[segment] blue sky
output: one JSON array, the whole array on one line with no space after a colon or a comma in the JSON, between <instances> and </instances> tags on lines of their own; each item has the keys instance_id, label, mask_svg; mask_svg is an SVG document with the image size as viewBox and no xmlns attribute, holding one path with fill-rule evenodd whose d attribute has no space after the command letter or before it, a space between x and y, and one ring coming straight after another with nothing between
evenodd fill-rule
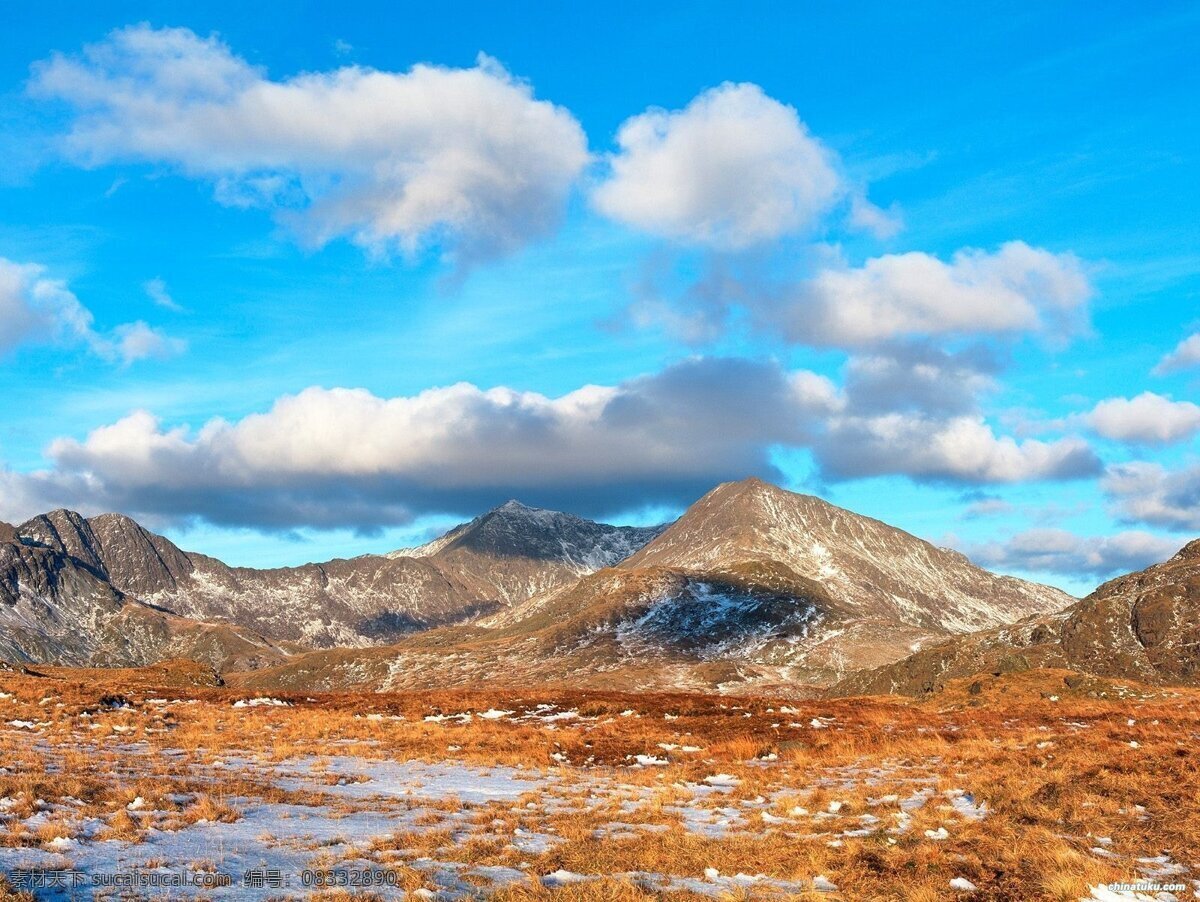
<instances>
[{"instance_id":1,"label":"blue sky","mask_svg":"<svg viewBox=\"0 0 1200 902\"><path fill-rule=\"evenodd\" d=\"M188 547L240 564L287 564L402 546L510 496L628 523L671 516L714 482L756 473L964 550L981 563L1085 592L1101 578L1162 558L1200 532L1200 337L1200 224L1200 134L1196 4L994 4L956 10L922 4L610 4L601 11L558 5L283 4L268 13L241 5L113 3L9 8L0 38L0 272L0 516L15 520L50 506L125 510Z\"/></svg>"}]
</instances>

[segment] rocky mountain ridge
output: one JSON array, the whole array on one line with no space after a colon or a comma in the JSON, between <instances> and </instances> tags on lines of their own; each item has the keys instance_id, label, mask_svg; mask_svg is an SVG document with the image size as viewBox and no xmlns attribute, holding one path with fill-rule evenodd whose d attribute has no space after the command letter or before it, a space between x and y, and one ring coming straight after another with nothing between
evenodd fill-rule
<instances>
[{"instance_id":1,"label":"rocky mountain ridge","mask_svg":"<svg viewBox=\"0 0 1200 902\"><path fill-rule=\"evenodd\" d=\"M64 509L42 514L13 529L26 545L47 549L69 560L115 592L194 620L224 623L305 647L364 646L395 640L411 633L472 618L519 602L530 595L560 587L598 568L618 562L658 532L659 528L614 527L510 502L455 529L430 546L407 553L369 555L287 568L263 569L231 567L214 558L182 550L123 515L106 513L89 519Z\"/></svg>"},{"instance_id":2,"label":"rocky mountain ridge","mask_svg":"<svg viewBox=\"0 0 1200 902\"><path fill-rule=\"evenodd\" d=\"M1028 617L1017 623L949 639L889 665L850 676L832 689L836 695L877 694L925 695L940 690L947 680L982 673L996 674L1035 667L1058 667L1106 677L1133 679L1150 684L1200 685L1200 540L1192 541L1167 561L1105 583L1086 598L1053 615Z\"/></svg>"},{"instance_id":3,"label":"rocky mountain ridge","mask_svg":"<svg viewBox=\"0 0 1200 902\"><path fill-rule=\"evenodd\" d=\"M0 657L22 664L47 662L72 665L137 666L168 658L189 658L227 669L249 669L286 658L284 651L260 635L228 625L196 622L144 603L112 586L94 559L78 559L57 544L44 544L7 524L0 524ZM50 539L46 523L38 522L38 537Z\"/></svg>"},{"instance_id":4,"label":"rocky mountain ridge","mask_svg":"<svg viewBox=\"0 0 1200 902\"><path fill-rule=\"evenodd\" d=\"M510 501L416 549L274 570L239 568L184 550L120 514L84 518L65 509L41 515L17 527L0 523L0 658L19 664L38 662L123 666L182 656L204 661L246 686L320 689L365 686L388 689L493 683L738 692L927 694L957 676L1045 666L1164 684L1200 683L1200 541L1191 543L1168 562L1110 581L1080 602L1050 587L989 573L959 554L821 500L752 479L718 485L667 528L612 527Z\"/></svg>"},{"instance_id":5,"label":"rocky mountain ridge","mask_svg":"<svg viewBox=\"0 0 1200 902\"><path fill-rule=\"evenodd\" d=\"M1059 590L985 572L957 553L939 549L907 533L807 496L791 493L756 479L720 485L690 507L683 517L619 564L466 624L413 636L390 648L308 655L253 678L259 686L275 679L294 686L310 681L329 688L363 683L384 688L415 688L486 681L567 682L606 688L713 689L736 691L825 686L858 669L891 662L907 654L912 646L985 625L994 626L1031 614L1058 610L1075 600Z\"/></svg>"}]
</instances>

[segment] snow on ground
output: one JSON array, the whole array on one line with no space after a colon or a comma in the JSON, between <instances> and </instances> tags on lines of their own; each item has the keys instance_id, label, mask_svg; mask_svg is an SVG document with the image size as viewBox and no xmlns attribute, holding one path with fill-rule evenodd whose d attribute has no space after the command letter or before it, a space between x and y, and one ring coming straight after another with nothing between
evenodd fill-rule
<instances>
[{"instance_id":1,"label":"snow on ground","mask_svg":"<svg viewBox=\"0 0 1200 902\"><path fill-rule=\"evenodd\" d=\"M135 838L112 838L103 819L81 815L78 803L39 801L24 822L28 845L0 847L0 873L12 875L29 868L70 870L92 879L115 872L189 876L229 874L232 886L188 885L169 889L173 899L208 898L255 901L309 893L300 881L304 869L318 866L353 873L381 867L381 848L389 866L402 865L422 875L430 899L478 898L481 886L495 888L534 876L548 886L562 886L597 878L561 869L538 873L525 863L565 842L553 825L555 817L587 812L595 814L597 837L617 841L678 829L715 840L778 830L839 846L844 838L904 833L913 813L929 804L948 825L987 816L987 806L964 789L935 792L936 776L900 762L825 769L799 792L819 791L834 795L808 808L791 804L799 791L785 778L787 762L758 759L746 765L780 776L775 790L747 790L744 778L715 770L692 781L663 782L659 754L638 755L624 767L545 767L360 757L339 741L329 741L318 754L266 757L227 749L216 759L200 750L161 748L128 737L89 743L82 731L76 746L40 744L48 769L61 768L64 754L117 756L110 772L119 785L138 785L122 808L141 828ZM653 892L682 891L713 897L785 898L811 891L837 893L834 884L819 873L791 880L709 867L699 874L632 871L619 875ZM187 806L200 791L156 793L145 787L147 779L178 779L182 773L190 788L244 787L224 802L238 814L234 822L183 821L158 805ZM472 841L496 843L508 853L493 864L467 864L454 859L454 848ZM866 797L870 811L844 804L836 795L878 786L901 790ZM549 731L556 719L578 719L578 712L545 708L519 717L541 720ZM0 830L13 827L24 799L0 799ZM285 885L244 885L245 876L266 869L291 881ZM416 898L399 887L376 886L371 889L386 899ZM38 899L68 900L73 889L38 889ZM38 840L37 829L61 825L68 835ZM490 710L474 715L489 720L512 720L514 712ZM408 847L414 837L440 835L439 845ZM942 827L926 834L932 843L950 834ZM271 790L257 794L244 788L247 780ZM168 762L172 776L150 764ZM1163 869L1168 863L1155 860L1144 866ZM966 892L965 880L951 888ZM456 723L464 713L445 716Z\"/></svg>"}]
</instances>

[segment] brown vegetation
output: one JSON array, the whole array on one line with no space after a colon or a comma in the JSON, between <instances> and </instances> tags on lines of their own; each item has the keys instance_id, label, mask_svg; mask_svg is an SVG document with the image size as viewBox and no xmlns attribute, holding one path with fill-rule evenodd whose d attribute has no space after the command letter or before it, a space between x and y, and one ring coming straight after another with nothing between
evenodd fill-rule
<instances>
[{"instance_id":1,"label":"brown vegetation","mask_svg":"<svg viewBox=\"0 0 1200 902\"><path fill-rule=\"evenodd\" d=\"M289 706L234 707L246 691L212 686L152 685L152 673L105 682L100 673L57 670L42 676L0 674L0 777L0 799L8 800L0 846L36 848L70 832L70 822L53 817L35 830L22 827L37 805L73 799L80 813L103 819L109 837L132 843L149 825L173 831L199 821L235 823L246 798L336 809L345 800L323 794L339 785L335 769L318 770L312 789L285 791L267 779L266 765L315 756L330 766L339 759L455 761L483 767L508 764L563 777L548 794L531 793L518 804L464 806L456 797L423 804L412 828L371 842L365 853L419 887L424 875L409 870L413 856L520 869L529 878L496 891L500 900L689 898L628 876L644 873L700 880L712 868L722 875L749 874L806 884L819 874L840 887L836 899L952 899L951 879L966 879L978 888L971 899L1081 899L1097 884L1140 879L1137 860L1162 854L1187 869L1200 862L1200 776L1193 745L1200 726L1200 694L1046 670L957 680L928 702L877 697L805 702L690 695L478 690L285 696ZM688 818L718 818L722 806L742 812L735 829L709 835L688 827ZM197 779L204 766L235 756L262 764L230 771L217 787ZM518 852L510 841L517 831L540 832L556 840L544 849ZM538 878L560 870L603 879L553 887ZM987 815L975 820L953 805L956 789L967 792ZM716 773L732 778L720 794L700 792ZM905 813L903 799L927 790L928 802ZM33 731L49 745L49 755L27 741ZM541 711L578 713L552 721L534 715ZM148 753L131 754L125 742L144 743ZM151 815L129 809L139 796ZM512 713L492 719L478 716L493 709Z\"/></svg>"}]
</instances>

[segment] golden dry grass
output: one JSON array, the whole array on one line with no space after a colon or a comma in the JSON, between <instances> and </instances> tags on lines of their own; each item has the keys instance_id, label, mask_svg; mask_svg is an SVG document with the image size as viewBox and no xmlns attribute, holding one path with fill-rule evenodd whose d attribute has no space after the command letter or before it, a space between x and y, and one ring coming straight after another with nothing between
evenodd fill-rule
<instances>
[{"instance_id":1,"label":"golden dry grass","mask_svg":"<svg viewBox=\"0 0 1200 902\"><path fill-rule=\"evenodd\" d=\"M234 823L240 797L331 807L319 788L340 782L334 769L319 770L317 790L285 792L257 773L231 771L218 789L195 780L195 767L236 755L271 763L318 755L327 765L342 757L518 765L624 788L600 799L588 787L559 789L559 806L535 796L515 805L464 806L456 799L425 803L413 829L369 844L371 860L396 870L410 890L426 885L403 856L424 854L467 865L506 865L531 876L494 894L499 900L642 900L667 895L616 875L640 872L695 878L711 868L805 883L820 873L842 888L838 898L891 900L950 899L949 880L964 877L979 887L972 900L1074 900L1097 884L1139 879L1133 861L1163 852L1188 867L1200 863L1200 774L1193 749L1200 730L1200 694L1042 671L961 681L926 702L881 698L811 701L660 694L470 691L288 695L289 706L233 707L247 693L220 687L156 684L152 677L57 670L50 674L0 676L0 757L0 798L9 800L0 846L41 846L70 829L52 820L31 831L21 826L39 801L76 800L81 813L103 819L107 837L133 843L147 826L176 830L197 821ZM725 836L704 836L684 827L681 809L704 814L726 804L755 812ZM975 822L952 810L947 793L960 787L987 804L987 818ZM889 833L904 797L927 785L933 800L912 812L909 830ZM550 832L556 841L544 851L519 853L506 838L518 830ZM550 889L536 878L560 869L604 878ZM705 797L694 789L717 772L739 781L726 792ZM58 752L55 769L27 740L34 732ZM863 837L841 834L863 815L879 820ZM666 759L665 766L632 767L639 755ZM551 721L525 716L537 711L579 714ZM139 795L155 813L143 816L128 808ZM124 744L137 741L150 751L132 760ZM514 712L496 720L477 716L492 709ZM924 834L945 827L949 835L935 842ZM1092 851L1102 839L1116 859ZM34 729L5 727L13 721L34 723ZM425 720L467 713L471 719Z\"/></svg>"}]
</instances>

